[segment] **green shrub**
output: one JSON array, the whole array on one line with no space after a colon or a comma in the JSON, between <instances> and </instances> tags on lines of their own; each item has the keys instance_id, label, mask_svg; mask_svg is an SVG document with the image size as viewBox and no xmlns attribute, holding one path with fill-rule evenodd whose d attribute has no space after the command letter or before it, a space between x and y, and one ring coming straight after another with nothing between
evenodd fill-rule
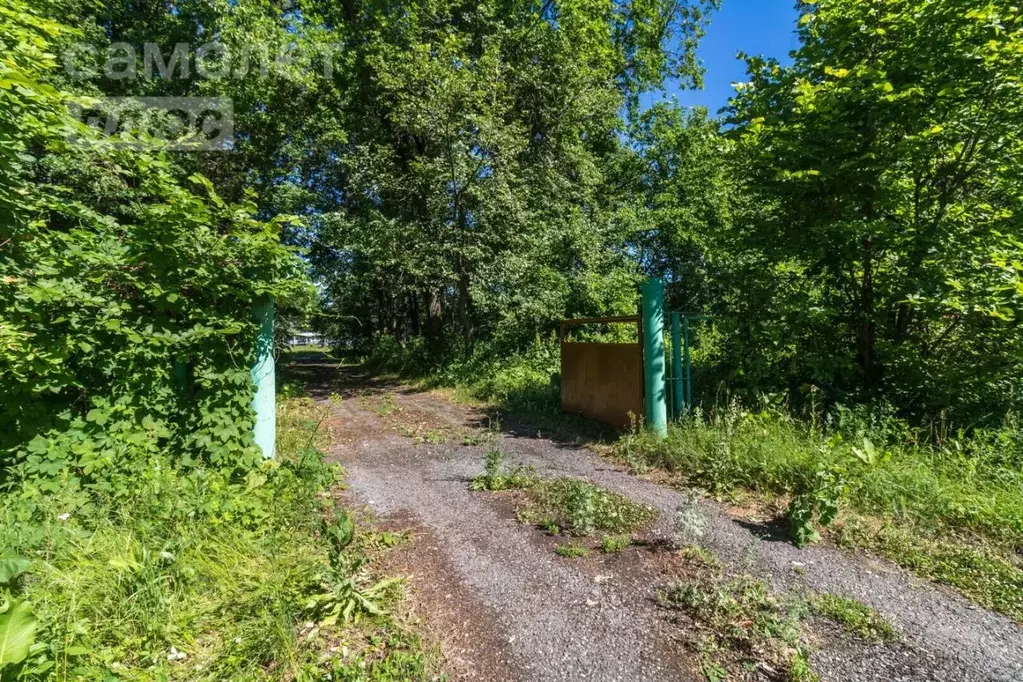
<instances>
[{"instance_id":1,"label":"green shrub","mask_svg":"<svg viewBox=\"0 0 1023 682\"><path fill-rule=\"evenodd\" d=\"M42 17L21 0L0 0L0 28L6 54L0 77L18 88L0 88L0 154L4 170L0 185L0 377L0 486L15 480L33 480L44 493L94 484L99 492L109 492L117 479L132 479L134 463L173 452L183 466L246 470L258 463L259 454L251 438L253 385L248 370L255 355L256 326L252 318L253 303L269 295L285 306L312 290L301 259L279 239L287 218L263 222L251 195L235 206L219 198L210 179L182 172L169 153L68 142L70 94L46 84L54 76L56 43L74 38L74 30Z\"/></svg>"}]
</instances>

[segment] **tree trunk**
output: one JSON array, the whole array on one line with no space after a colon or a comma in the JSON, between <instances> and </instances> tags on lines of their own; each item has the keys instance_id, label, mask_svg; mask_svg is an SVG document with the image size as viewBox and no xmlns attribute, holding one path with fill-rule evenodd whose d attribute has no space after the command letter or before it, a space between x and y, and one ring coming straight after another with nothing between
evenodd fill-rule
<instances>
[{"instance_id":1,"label":"tree trunk","mask_svg":"<svg viewBox=\"0 0 1023 682\"><path fill-rule=\"evenodd\" d=\"M863 274L858 314L858 364L864 376L866 386L872 394L876 384L876 341L877 331L874 316L874 306L875 302L872 239L868 237L863 240L864 253Z\"/></svg>"},{"instance_id":2,"label":"tree trunk","mask_svg":"<svg viewBox=\"0 0 1023 682\"><path fill-rule=\"evenodd\" d=\"M419 295L415 292L408 293L408 316L411 335L418 338L422 333L420 315Z\"/></svg>"},{"instance_id":3,"label":"tree trunk","mask_svg":"<svg viewBox=\"0 0 1023 682\"><path fill-rule=\"evenodd\" d=\"M474 330L472 320L471 302L469 288L469 279L467 274L463 272L459 274L458 285L458 301L459 315L462 331L465 355L468 356L472 348Z\"/></svg>"},{"instance_id":4,"label":"tree trunk","mask_svg":"<svg viewBox=\"0 0 1023 682\"><path fill-rule=\"evenodd\" d=\"M427 302L427 312L425 334L430 348L435 351L439 350L443 345L443 303L442 292L438 290L429 290L425 295Z\"/></svg>"}]
</instances>

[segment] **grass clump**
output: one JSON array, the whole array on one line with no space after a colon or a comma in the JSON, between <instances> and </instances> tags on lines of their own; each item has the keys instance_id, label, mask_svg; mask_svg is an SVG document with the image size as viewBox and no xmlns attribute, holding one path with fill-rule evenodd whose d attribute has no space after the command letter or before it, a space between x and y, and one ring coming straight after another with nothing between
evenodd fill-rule
<instances>
[{"instance_id":1,"label":"grass clump","mask_svg":"<svg viewBox=\"0 0 1023 682\"><path fill-rule=\"evenodd\" d=\"M579 558L587 556L589 554L589 550L574 543L565 543L567 544L556 545L554 552L560 556L568 558Z\"/></svg>"},{"instance_id":2,"label":"grass clump","mask_svg":"<svg viewBox=\"0 0 1023 682\"><path fill-rule=\"evenodd\" d=\"M856 600L833 594L820 594L811 600L812 609L819 614L827 617L841 625L847 632L867 641L887 643L898 641L900 636L897 630L876 610Z\"/></svg>"},{"instance_id":3,"label":"grass clump","mask_svg":"<svg viewBox=\"0 0 1023 682\"><path fill-rule=\"evenodd\" d=\"M852 549L865 549L884 557L924 578L953 587L975 602L1023 623L1023 557L1009 553L995 545L983 545L955 539L939 539L890 523L879 523L871 519L851 515L836 528L835 539L840 546Z\"/></svg>"},{"instance_id":4,"label":"grass clump","mask_svg":"<svg viewBox=\"0 0 1023 682\"><path fill-rule=\"evenodd\" d=\"M484 472L473 478L470 485L471 489L477 491L498 491L528 488L535 484L536 478L532 468L518 467L510 471L504 466L505 456L501 450L495 448L487 451L484 458Z\"/></svg>"},{"instance_id":5,"label":"grass clump","mask_svg":"<svg viewBox=\"0 0 1023 682\"><path fill-rule=\"evenodd\" d=\"M521 521L548 527L555 527L573 536L589 536L597 533L616 534L625 534L639 531L653 520L655 513L653 509L633 502L627 498L587 482L573 479L556 479L548 481L538 481L526 491L526 503L519 513Z\"/></svg>"},{"instance_id":6,"label":"grass clump","mask_svg":"<svg viewBox=\"0 0 1023 682\"><path fill-rule=\"evenodd\" d=\"M608 554L621 552L631 546L633 540L627 535L609 535L604 537L601 544L601 548L603 552Z\"/></svg>"},{"instance_id":7,"label":"grass clump","mask_svg":"<svg viewBox=\"0 0 1023 682\"><path fill-rule=\"evenodd\" d=\"M747 575L727 577L717 560L702 551L689 549L679 553L688 577L661 593L661 605L677 613L683 642L701 656L701 669L708 680L760 680L765 675L771 679L784 679L805 682L819 679L808 664L808 648L804 640L802 621L806 610L799 600L788 600L772 595L766 583Z\"/></svg>"},{"instance_id":8,"label":"grass clump","mask_svg":"<svg viewBox=\"0 0 1023 682\"><path fill-rule=\"evenodd\" d=\"M1018 595L1023 576L1023 435L1019 421L1010 417L1000 430L950 434L936 431L928 435L913 429L887 411L837 410L835 417L799 419L784 410L766 405L755 411L733 404L704 414L697 413L672 426L665 441L641 432L626 436L617 447L617 454L637 469L653 467L677 473L685 482L721 495L746 490L772 498L786 510L792 537L800 546L820 539L820 530L854 516L883 521L884 533L845 533L844 544L882 553L924 577L956 587L972 599L1023 622Z\"/></svg>"}]
</instances>

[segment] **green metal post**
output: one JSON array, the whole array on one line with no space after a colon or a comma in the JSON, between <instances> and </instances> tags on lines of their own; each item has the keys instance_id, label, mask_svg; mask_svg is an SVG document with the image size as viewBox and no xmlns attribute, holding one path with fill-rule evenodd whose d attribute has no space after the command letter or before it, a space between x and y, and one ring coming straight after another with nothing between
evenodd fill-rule
<instances>
[{"instance_id":1,"label":"green metal post","mask_svg":"<svg viewBox=\"0 0 1023 682\"><path fill-rule=\"evenodd\" d=\"M181 394L185 394L188 390L188 365L186 361L181 358L175 358L173 370L173 374L175 389Z\"/></svg>"},{"instance_id":2,"label":"green metal post","mask_svg":"<svg viewBox=\"0 0 1023 682\"><path fill-rule=\"evenodd\" d=\"M273 352L274 322L274 304L272 299L267 298L255 302L253 309L253 318L260 326L256 349L257 355L251 374L257 390L253 402L253 408L256 413L254 432L255 441L262 451L264 458L271 459L275 456L276 422L275 387L275 372Z\"/></svg>"},{"instance_id":3,"label":"green metal post","mask_svg":"<svg viewBox=\"0 0 1023 682\"><path fill-rule=\"evenodd\" d=\"M663 295L663 283L657 279L648 279L642 285L641 294L645 403L646 421L649 428L662 437L667 435L667 421L666 400Z\"/></svg>"},{"instance_id":4,"label":"green metal post","mask_svg":"<svg viewBox=\"0 0 1023 682\"><path fill-rule=\"evenodd\" d=\"M673 392L672 415L674 419L682 415L684 385L683 380L682 347L680 313L674 311L671 316L672 324L672 350Z\"/></svg>"},{"instance_id":5,"label":"green metal post","mask_svg":"<svg viewBox=\"0 0 1023 682\"><path fill-rule=\"evenodd\" d=\"M683 317L683 336L684 358L685 382L685 408L688 412L692 407L692 374L691 370L690 339L690 334L689 317Z\"/></svg>"}]
</instances>

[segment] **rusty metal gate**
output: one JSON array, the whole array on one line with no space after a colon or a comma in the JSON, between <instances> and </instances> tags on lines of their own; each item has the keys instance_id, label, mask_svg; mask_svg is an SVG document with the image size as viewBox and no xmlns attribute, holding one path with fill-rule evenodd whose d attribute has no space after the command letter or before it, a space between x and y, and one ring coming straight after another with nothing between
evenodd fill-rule
<instances>
[{"instance_id":1,"label":"rusty metal gate","mask_svg":"<svg viewBox=\"0 0 1023 682\"><path fill-rule=\"evenodd\" d=\"M560 332L562 399L562 411L583 415L623 429L644 415L643 364L642 348L638 340L634 343L608 343L572 342L568 340L568 331L571 327L592 324L635 324L639 333L641 321L640 316L623 316L619 317L583 318L562 321Z\"/></svg>"}]
</instances>

